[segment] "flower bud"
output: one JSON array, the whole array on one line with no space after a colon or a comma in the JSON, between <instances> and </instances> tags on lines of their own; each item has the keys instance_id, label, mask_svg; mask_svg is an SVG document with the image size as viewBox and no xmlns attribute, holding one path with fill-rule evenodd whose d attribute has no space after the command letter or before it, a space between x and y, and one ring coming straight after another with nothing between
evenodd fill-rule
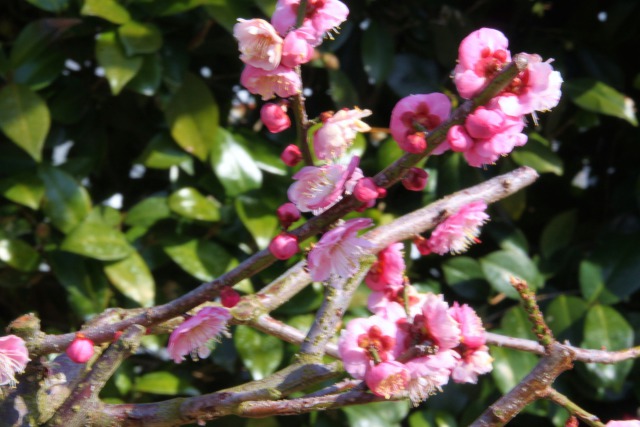
<instances>
[{"instance_id":1,"label":"flower bud","mask_svg":"<svg viewBox=\"0 0 640 427\"><path fill-rule=\"evenodd\" d=\"M293 144L289 144L282 153L280 157L283 162L288 166L292 167L299 163L302 159L302 154L299 148Z\"/></svg>"},{"instance_id":2,"label":"flower bud","mask_svg":"<svg viewBox=\"0 0 640 427\"><path fill-rule=\"evenodd\" d=\"M277 258L281 260L285 260L290 258L297 253L299 249L298 244L298 240L296 236L288 233L284 233L284 232L273 238L269 246L269 251Z\"/></svg>"},{"instance_id":3,"label":"flower bud","mask_svg":"<svg viewBox=\"0 0 640 427\"><path fill-rule=\"evenodd\" d=\"M75 363L85 363L90 360L94 353L93 341L87 338L81 333L77 333L75 338L73 342L67 347L66 352L67 356Z\"/></svg>"},{"instance_id":4,"label":"flower bud","mask_svg":"<svg viewBox=\"0 0 640 427\"><path fill-rule=\"evenodd\" d=\"M356 184L353 193L356 199L361 202L366 203L376 199L379 197L379 193L378 188L373 179L367 177L360 179Z\"/></svg>"},{"instance_id":5,"label":"flower bud","mask_svg":"<svg viewBox=\"0 0 640 427\"><path fill-rule=\"evenodd\" d=\"M301 218L301 214L297 207L293 203L289 202L282 205L277 209L276 213L283 228L286 229L293 223Z\"/></svg>"},{"instance_id":6,"label":"flower bud","mask_svg":"<svg viewBox=\"0 0 640 427\"><path fill-rule=\"evenodd\" d=\"M267 103L262 106L260 113L260 118L270 132L275 133L281 132L287 129L291 126L291 121L286 111L286 107L273 103Z\"/></svg>"},{"instance_id":7,"label":"flower bud","mask_svg":"<svg viewBox=\"0 0 640 427\"><path fill-rule=\"evenodd\" d=\"M223 307L230 308L235 306L240 301L241 297L239 293L229 286L226 286L221 289L220 294L221 303Z\"/></svg>"},{"instance_id":8,"label":"flower bud","mask_svg":"<svg viewBox=\"0 0 640 427\"><path fill-rule=\"evenodd\" d=\"M405 188L411 191L422 191L426 185L428 174L424 169L412 167L414 168L410 168L406 175L402 180L402 183Z\"/></svg>"},{"instance_id":9,"label":"flower bud","mask_svg":"<svg viewBox=\"0 0 640 427\"><path fill-rule=\"evenodd\" d=\"M410 153L418 154L423 152L427 147L427 143L425 137L420 133L413 133L415 134L408 135L403 146L401 146L402 149Z\"/></svg>"},{"instance_id":10,"label":"flower bud","mask_svg":"<svg viewBox=\"0 0 640 427\"><path fill-rule=\"evenodd\" d=\"M303 31L295 30L289 32L284 39L282 53L281 63L286 66L292 68L298 65L306 63L310 61L313 55L314 51L313 47L307 42L308 35Z\"/></svg>"}]
</instances>

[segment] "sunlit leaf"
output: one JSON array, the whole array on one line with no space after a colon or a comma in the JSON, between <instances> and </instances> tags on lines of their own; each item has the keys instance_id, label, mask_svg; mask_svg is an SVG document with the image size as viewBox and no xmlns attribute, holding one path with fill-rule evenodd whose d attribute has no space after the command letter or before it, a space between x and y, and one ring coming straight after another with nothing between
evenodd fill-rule
<instances>
[{"instance_id":1,"label":"sunlit leaf","mask_svg":"<svg viewBox=\"0 0 640 427\"><path fill-rule=\"evenodd\" d=\"M153 53L160 49L162 45L162 34L156 25L149 23L142 23L134 21L129 21L118 28L118 35L127 56L132 56L138 54L144 54Z\"/></svg>"},{"instance_id":2,"label":"sunlit leaf","mask_svg":"<svg viewBox=\"0 0 640 427\"><path fill-rule=\"evenodd\" d=\"M248 152L239 142L234 139L234 136L223 128L218 128L215 140L211 153L211 164L218 178L221 182L228 196L233 197L250 190L260 188L262 181L262 173Z\"/></svg>"},{"instance_id":3,"label":"sunlit leaf","mask_svg":"<svg viewBox=\"0 0 640 427\"><path fill-rule=\"evenodd\" d=\"M0 194L13 202L21 204L35 210L39 207L44 195L45 190L42 180L36 174L30 173L23 173L25 174L13 175L0 181Z\"/></svg>"},{"instance_id":4,"label":"sunlit leaf","mask_svg":"<svg viewBox=\"0 0 640 427\"><path fill-rule=\"evenodd\" d=\"M127 22L131 19L130 15L126 8L121 5L115 0L85 0L80 13L85 16L94 16L99 17L116 24L123 24Z\"/></svg>"},{"instance_id":5,"label":"sunlit leaf","mask_svg":"<svg viewBox=\"0 0 640 427\"><path fill-rule=\"evenodd\" d=\"M62 243L60 247L63 250L103 261L110 261L123 259L131 254L132 249L122 232L116 229L102 219L94 216L89 216L69 233Z\"/></svg>"},{"instance_id":6,"label":"sunlit leaf","mask_svg":"<svg viewBox=\"0 0 640 427\"><path fill-rule=\"evenodd\" d=\"M136 251L132 251L126 258L105 264L105 273L113 285L124 295L143 306L148 307L153 305L155 296L155 282L144 259Z\"/></svg>"},{"instance_id":7,"label":"sunlit leaf","mask_svg":"<svg viewBox=\"0 0 640 427\"><path fill-rule=\"evenodd\" d=\"M43 165L38 172L40 178L44 184L45 190L45 196L43 204L44 213L48 216L54 226L66 234L70 231L85 219L91 209L91 200L86 189L77 183L74 178L61 169L49 166Z\"/></svg>"},{"instance_id":8,"label":"sunlit leaf","mask_svg":"<svg viewBox=\"0 0 640 427\"><path fill-rule=\"evenodd\" d=\"M168 395L172 396L181 394L194 396L200 393L186 381L173 373L165 371L158 371L156 372L152 372L136 377L133 387L133 390L139 392L143 392L161 395Z\"/></svg>"},{"instance_id":9,"label":"sunlit leaf","mask_svg":"<svg viewBox=\"0 0 640 427\"><path fill-rule=\"evenodd\" d=\"M23 240L10 238L9 238L0 233L0 261L18 270L28 272L37 270L40 260L40 255L34 248Z\"/></svg>"},{"instance_id":10,"label":"sunlit leaf","mask_svg":"<svg viewBox=\"0 0 640 427\"><path fill-rule=\"evenodd\" d=\"M515 299L519 299L519 295L510 282L511 277L524 279L532 290L540 288L543 284L543 279L534 263L529 259L527 255L520 251L507 251L503 250L494 252L480 259L481 266L486 278L495 290L503 293L509 297Z\"/></svg>"},{"instance_id":11,"label":"sunlit leaf","mask_svg":"<svg viewBox=\"0 0 640 427\"><path fill-rule=\"evenodd\" d=\"M282 360L284 352L284 346L282 341L275 337L263 334L247 326L241 326L237 327L233 335L234 342L239 355L243 362L245 367L249 370L254 380L259 380L264 378L275 371L280 364Z\"/></svg>"},{"instance_id":12,"label":"sunlit leaf","mask_svg":"<svg viewBox=\"0 0 640 427\"><path fill-rule=\"evenodd\" d=\"M179 240L166 244L163 248L166 254L177 264L184 270L198 279L204 281L210 281L226 272L228 267L232 260L228 252L221 246L214 242L205 240L192 239L190 240Z\"/></svg>"},{"instance_id":13,"label":"sunlit leaf","mask_svg":"<svg viewBox=\"0 0 640 427\"><path fill-rule=\"evenodd\" d=\"M109 83L113 95L118 95L122 90L134 77L141 68L143 61L142 57L127 57L117 39L115 31L99 33L96 39L96 56L98 63L104 70L105 75Z\"/></svg>"},{"instance_id":14,"label":"sunlit leaf","mask_svg":"<svg viewBox=\"0 0 640 427\"><path fill-rule=\"evenodd\" d=\"M219 203L213 198L203 196L197 189L190 187L185 187L173 193L169 196L168 202L170 209L178 214L187 218L204 221L217 221L220 219L219 208Z\"/></svg>"},{"instance_id":15,"label":"sunlit leaf","mask_svg":"<svg viewBox=\"0 0 640 427\"><path fill-rule=\"evenodd\" d=\"M635 113L635 103L631 98L619 92L613 88L600 81L588 78L569 80L563 84L563 90L576 105L586 110L591 111L624 119L634 126L639 125Z\"/></svg>"}]
</instances>

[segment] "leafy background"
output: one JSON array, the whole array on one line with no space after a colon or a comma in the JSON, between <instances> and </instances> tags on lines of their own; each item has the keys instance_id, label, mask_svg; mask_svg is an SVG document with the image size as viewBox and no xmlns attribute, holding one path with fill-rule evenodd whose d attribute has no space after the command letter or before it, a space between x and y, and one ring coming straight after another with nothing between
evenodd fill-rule
<instances>
[{"instance_id":1,"label":"leafy background","mask_svg":"<svg viewBox=\"0 0 640 427\"><path fill-rule=\"evenodd\" d=\"M4 0L0 5L0 323L6 324L24 312L37 312L47 332L68 332L108 306L135 307L165 302L226 271L269 242L278 229L274 209L284 202L292 171L278 160L279 152L296 137L292 130L274 137L258 125L259 102L239 88L240 62L231 30L236 18L268 17L274 8L274 0ZM369 124L385 128L396 100L409 94L437 91L456 93L450 79L460 39L482 25L499 29L509 37L512 52L527 51L553 58L565 80L561 105L528 125L529 144L484 170L468 168L457 154L450 153L427 161L430 183L421 195L396 187L371 215L380 224L458 189L522 165L532 166L542 174L537 184L491 207L492 221L483 231L482 243L463 256L410 259L410 277L421 289L443 292L450 302L456 299L474 305L492 331L530 338L529 327L505 278L517 274L537 288L547 320L558 337L584 347L615 349L637 345L640 322L640 140L634 102L640 90L638 58L640 6L635 0L585 1L489 1L349 0L350 18L335 37L321 45L316 59L303 69L309 115L355 105L375 111ZM166 337L145 337L143 352L125 362L101 396L108 401L148 402L178 395L194 395L262 377L285 365L297 349L248 328L237 327L231 340L222 341L208 362L172 365L165 352ZM533 355L493 347L495 370L476 385L451 385L415 410L406 403L384 403L295 417L254 420L222 419L210 425L285 426L296 425L408 426L413 427L466 425L537 362ZM630 361L613 366L581 365L558 380L559 389L606 420L636 416L640 394L640 369ZM393 141L382 133L360 138L354 149L363 152L362 167L370 176L401 154ZM321 297L319 286L309 288L274 314L301 329L309 326ZM565 413L540 402L526 409L513 425L564 425ZM245 294L259 289L287 268L283 262L235 287ZM366 290L356 296L350 315L365 315Z\"/></svg>"}]
</instances>

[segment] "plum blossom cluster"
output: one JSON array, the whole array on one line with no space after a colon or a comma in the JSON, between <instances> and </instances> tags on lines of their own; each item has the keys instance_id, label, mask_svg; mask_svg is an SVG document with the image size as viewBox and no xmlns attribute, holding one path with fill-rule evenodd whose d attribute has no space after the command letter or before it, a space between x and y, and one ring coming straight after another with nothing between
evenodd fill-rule
<instances>
[{"instance_id":1,"label":"plum blossom cluster","mask_svg":"<svg viewBox=\"0 0 640 427\"><path fill-rule=\"evenodd\" d=\"M469 165L476 167L495 163L499 157L509 154L515 147L525 145L528 137L522 133L525 125L524 115L532 114L535 120L537 111L546 111L556 106L560 100L562 79L559 71L554 71L551 65L552 60L543 61L539 55L522 53L515 57L516 61L526 66L506 88L486 105L479 107L466 118L464 123L455 125L449 129L446 140L433 149L432 153L438 155L450 150L462 153ZM478 94L503 69L512 61L507 38L499 30L483 28L472 33L461 42L457 66L454 71L454 81L461 96L468 99ZM429 132L449 117L451 106L449 99L440 93L407 96L399 101L392 111L390 126L393 137L402 149L410 153L422 153L427 149Z\"/></svg>"},{"instance_id":2,"label":"plum blossom cluster","mask_svg":"<svg viewBox=\"0 0 640 427\"><path fill-rule=\"evenodd\" d=\"M394 244L379 253L377 262L371 269L365 281L372 291L368 301L368 308L375 314L367 318L357 318L350 321L340 337L338 347L346 370L352 377L364 380L370 390L375 394L387 399L409 397L413 404L417 405L447 384L450 378L459 383L476 383L479 375L491 372L492 360L486 345L485 332L480 319L471 307L455 303L450 307L441 295L418 293L403 276L404 264L400 244Z\"/></svg>"}]
</instances>

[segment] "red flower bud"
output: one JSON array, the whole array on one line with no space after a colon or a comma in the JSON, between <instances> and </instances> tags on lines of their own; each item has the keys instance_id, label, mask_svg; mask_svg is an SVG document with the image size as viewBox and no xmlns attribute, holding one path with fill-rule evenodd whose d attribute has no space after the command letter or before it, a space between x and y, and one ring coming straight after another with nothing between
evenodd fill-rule
<instances>
[{"instance_id":1,"label":"red flower bud","mask_svg":"<svg viewBox=\"0 0 640 427\"><path fill-rule=\"evenodd\" d=\"M241 297L239 293L229 286L226 286L221 289L220 293L221 303L224 307L229 308L233 307L240 301Z\"/></svg>"},{"instance_id":2,"label":"red flower bud","mask_svg":"<svg viewBox=\"0 0 640 427\"><path fill-rule=\"evenodd\" d=\"M298 240L296 236L288 233L283 232L272 239L271 243L269 245L269 251L277 258L281 260L285 260L290 258L297 253L299 249L298 244Z\"/></svg>"},{"instance_id":3,"label":"red flower bud","mask_svg":"<svg viewBox=\"0 0 640 427\"><path fill-rule=\"evenodd\" d=\"M414 168L410 168L406 175L402 180L402 183L405 188L412 191L419 191L423 190L426 185L428 174L424 169L412 167Z\"/></svg>"},{"instance_id":4,"label":"red flower bud","mask_svg":"<svg viewBox=\"0 0 640 427\"><path fill-rule=\"evenodd\" d=\"M421 236L416 236L413 241L413 242L416 246L420 254L424 256L428 255L432 252L429 243L428 239L425 238Z\"/></svg>"},{"instance_id":5,"label":"red flower bud","mask_svg":"<svg viewBox=\"0 0 640 427\"><path fill-rule=\"evenodd\" d=\"M353 193L356 199L361 202L366 203L376 199L379 197L379 192L377 186L372 178L365 177L357 181Z\"/></svg>"},{"instance_id":6,"label":"red flower bud","mask_svg":"<svg viewBox=\"0 0 640 427\"><path fill-rule=\"evenodd\" d=\"M94 349L92 340L88 339L81 333L77 333L75 338L73 342L67 347L66 352L67 356L75 363L85 363L90 360L94 353Z\"/></svg>"},{"instance_id":7,"label":"red flower bud","mask_svg":"<svg viewBox=\"0 0 640 427\"><path fill-rule=\"evenodd\" d=\"M289 202L282 205L277 209L276 213L282 227L286 229L293 223L301 218L301 214L297 207L293 203Z\"/></svg>"},{"instance_id":8,"label":"red flower bud","mask_svg":"<svg viewBox=\"0 0 640 427\"><path fill-rule=\"evenodd\" d=\"M302 159L302 154L298 146L292 144L287 146L280 156L281 160L288 166L292 167L299 163Z\"/></svg>"}]
</instances>

